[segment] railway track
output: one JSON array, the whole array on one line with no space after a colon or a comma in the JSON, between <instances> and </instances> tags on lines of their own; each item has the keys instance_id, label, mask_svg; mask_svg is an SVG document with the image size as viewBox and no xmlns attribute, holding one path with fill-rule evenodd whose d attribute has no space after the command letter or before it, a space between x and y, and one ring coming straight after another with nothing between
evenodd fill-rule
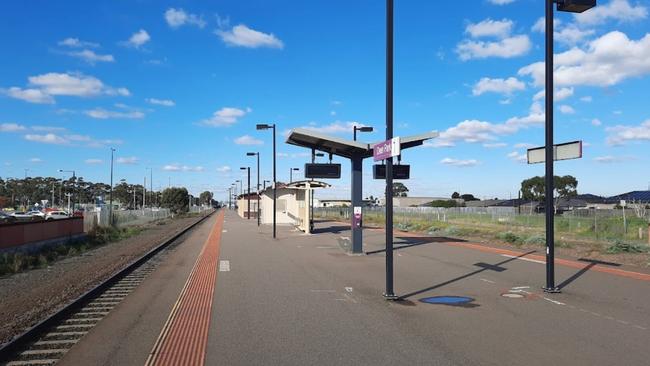
<instances>
[{"instance_id":1,"label":"railway track","mask_svg":"<svg viewBox=\"0 0 650 366\"><path fill-rule=\"evenodd\" d=\"M205 216L162 243L108 278L61 309L0 348L0 366L31 366L54 365L79 341L116 306L134 290L149 274L155 270L172 248L182 242L182 237L213 214L214 212Z\"/></svg>"}]
</instances>

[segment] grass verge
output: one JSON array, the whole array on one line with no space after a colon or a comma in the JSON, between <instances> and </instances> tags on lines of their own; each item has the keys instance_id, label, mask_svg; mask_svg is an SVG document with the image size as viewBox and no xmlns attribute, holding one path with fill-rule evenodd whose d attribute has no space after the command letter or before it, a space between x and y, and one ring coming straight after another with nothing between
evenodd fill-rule
<instances>
[{"instance_id":1,"label":"grass verge","mask_svg":"<svg viewBox=\"0 0 650 366\"><path fill-rule=\"evenodd\" d=\"M76 256L95 248L109 243L119 241L136 235L144 230L142 227L134 226L123 228L98 228L88 234L85 239L66 242L57 245L44 247L32 252L8 252L0 254L0 276L17 273L33 269L46 267L56 261L66 258Z\"/></svg>"}]
</instances>

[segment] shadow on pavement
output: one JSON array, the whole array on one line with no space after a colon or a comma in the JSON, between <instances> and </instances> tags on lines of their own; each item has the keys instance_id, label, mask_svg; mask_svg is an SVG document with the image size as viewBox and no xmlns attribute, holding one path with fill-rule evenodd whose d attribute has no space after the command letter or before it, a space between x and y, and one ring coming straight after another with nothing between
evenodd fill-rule
<instances>
[{"instance_id":1,"label":"shadow on pavement","mask_svg":"<svg viewBox=\"0 0 650 366\"><path fill-rule=\"evenodd\" d=\"M598 263L596 263L592 262L561 283L556 287L561 290L571 283L576 280L593 267Z\"/></svg>"},{"instance_id":2,"label":"shadow on pavement","mask_svg":"<svg viewBox=\"0 0 650 366\"><path fill-rule=\"evenodd\" d=\"M350 230L350 226L346 226L340 225L339 226L335 226L321 227L315 228L312 232L312 234L333 233L337 234L342 232L344 231L348 231Z\"/></svg>"},{"instance_id":3,"label":"shadow on pavement","mask_svg":"<svg viewBox=\"0 0 650 366\"><path fill-rule=\"evenodd\" d=\"M487 270L494 270L499 267L498 273L507 270L499 266L516 260L520 258L536 252L535 250L529 252L523 253L519 256L508 259L495 264L478 263L474 265L482 268L477 270L455 278L420 290L405 294L399 297L398 300L405 300L411 297L433 290L440 288L464 279L474 276L483 272Z\"/></svg>"},{"instance_id":4,"label":"shadow on pavement","mask_svg":"<svg viewBox=\"0 0 650 366\"><path fill-rule=\"evenodd\" d=\"M401 237L397 236L395 238L400 240L394 242L394 250L398 250L417 246L434 243L464 242L465 240L446 237L431 237L427 236L417 237ZM364 254L369 255L385 252L385 249L379 249L381 250L367 251Z\"/></svg>"}]
</instances>

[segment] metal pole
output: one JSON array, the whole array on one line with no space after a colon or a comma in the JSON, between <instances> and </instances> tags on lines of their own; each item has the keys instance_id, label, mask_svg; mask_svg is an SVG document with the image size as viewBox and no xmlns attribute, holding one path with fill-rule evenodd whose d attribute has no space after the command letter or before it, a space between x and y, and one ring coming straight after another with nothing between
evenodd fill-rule
<instances>
[{"instance_id":1,"label":"metal pole","mask_svg":"<svg viewBox=\"0 0 650 366\"><path fill-rule=\"evenodd\" d=\"M111 158L110 179L110 185L109 214L109 225L111 225L112 227L113 221L112 217L113 199L113 167L114 153L115 149L111 148Z\"/></svg>"},{"instance_id":2,"label":"metal pole","mask_svg":"<svg viewBox=\"0 0 650 366\"><path fill-rule=\"evenodd\" d=\"M77 198L77 188L78 188L76 176L76 173L73 169L73 178L74 182L73 189L72 208L72 213L74 213L74 210L75 202Z\"/></svg>"},{"instance_id":3,"label":"metal pole","mask_svg":"<svg viewBox=\"0 0 650 366\"><path fill-rule=\"evenodd\" d=\"M146 176L144 177L143 192L143 207L142 205L143 212L143 214L146 207Z\"/></svg>"},{"instance_id":4,"label":"metal pole","mask_svg":"<svg viewBox=\"0 0 650 366\"><path fill-rule=\"evenodd\" d=\"M554 15L553 10L554 0L545 0L545 18L546 22L545 31L546 44L545 65L545 114L546 118L545 125L545 207L546 229L546 283L545 292L555 293L561 291L555 286L554 265L554 210L553 199L554 185L553 126L554 83L553 76L554 69L553 56L554 51L553 42L553 30L554 32L553 19Z\"/></svg>"},{"instance_id":5,"label":"metal pole","mask_svg":"<svg viewBox=\"0 0 650 366\"><path fill-rule=\"evenodd\" d=\"M356 141L357 139L357 128L355 125L353 128L354 133L353 131L353 141Z\"/></svg>"},{"instance_id":6,"label":"metal pole","mask_svg":"<svg viewBox=\"0 0 650 366\"><path fill-rule=\"evenodd\" d=\"M247 167L247 210L247 219L250 220L250 177L250 167Z\"/></svg>"},{"instance_id":7,"label":"metal pole","mask_svg":"<svg viewBox=\"0 0 650 366\"><path fill-rule=\"evenodd\" d=\"M293 168L290 168L290 183L292 183L292 174Z\"/></svg>"},{"instance_id":8,"label":"metal pole","mask_svg":"<svg viewBox=\"0 0 650 366\"><path fill-rule=\"evenodd\" d=\"M392 171L393 173L393 160L391 156L386 162L386 187L385 191L386 197L386 221L385 226L386 254L385 258L386 262L386 290L383 297L392 301L398 297L394 294L393 281L393 191L392 186L393 182ZM387 0L386 3L386 101L386 140L393 139L393 20L394 0Z\"/></svg>"},{"instance_id":9,"label":"metal pole","mask_svg":"<svg viewBox=\"0 0 650 366\"><path fill-rule=\"evenodd\" d=\"M153 208L154 198L155 200L155 198L153 194L153 182L152 173L153 169L152 168L148 168L150 169L150 195L152 195L152 199L150 200Z\"/></svg>"},{"instance_id":10,"label":"metal pole","mask_svg":"<svg viewBox=\"0 0 650 366\"><path fill-rule=\"evenodd\" d=\"M257 222L258 228L260 225L260 219L261 221L260 214L260 180L260 154L258 151L257 156Z\"/></svg>"},{"instance_id":11,"label":"metal pole","mask_svg":"<svg viewBox=\"0 0 650 366\"><path fill-rule=\"evenodd\" d=\"M276 238L276 218L277 214L276 211L277 191L276 168L276 126L277 125L273 124L273 179L273 238Z\"/></svg>"}]
</instances>

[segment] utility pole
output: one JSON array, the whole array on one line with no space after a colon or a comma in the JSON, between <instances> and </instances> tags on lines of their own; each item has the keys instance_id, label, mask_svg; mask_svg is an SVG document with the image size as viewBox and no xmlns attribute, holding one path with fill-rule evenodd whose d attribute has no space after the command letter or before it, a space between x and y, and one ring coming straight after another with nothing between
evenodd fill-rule
<instances>
[{"instance_id":1,"label":"utility pole","mask_svg":"<svg viewBox=\"0 0 650 366\"><path fill-rule=\"evenodd\" d=\"M385 197L386 201L385 228L386 253L385 257L386 267L386 288L384 296L387 300L396 300L397 298L394 292L393 275L393 191L392 187L393 183L393 157L386 158L386 178ZM386 117L386 140L393 139L393 38L394 34L393 30L394 4L394 0L386 0L386 7L386 97Z\"/></svg>"},{"instance_id":2,"label":"utility pole","mask_svg":"<svg viewBox=\"0 0 650 366\"><path fill-rule=\"evenodd\" d=\"M111 157L110 178L110 189L109 220L109 225L113 226L113 214L112 216L113 208L113 160L115 149L111 147Z\"/></svg>"},{"instance_id":3,"label":"utility pole","mask_svg":"<svg viewBox=\"0 0 650 366\"><path fill-rule=\"evenodd\" d=\"M143 190L143 207L142 205L143 214L146 207L146 176L144 177Z\"/></svg>"}]
</instances>

